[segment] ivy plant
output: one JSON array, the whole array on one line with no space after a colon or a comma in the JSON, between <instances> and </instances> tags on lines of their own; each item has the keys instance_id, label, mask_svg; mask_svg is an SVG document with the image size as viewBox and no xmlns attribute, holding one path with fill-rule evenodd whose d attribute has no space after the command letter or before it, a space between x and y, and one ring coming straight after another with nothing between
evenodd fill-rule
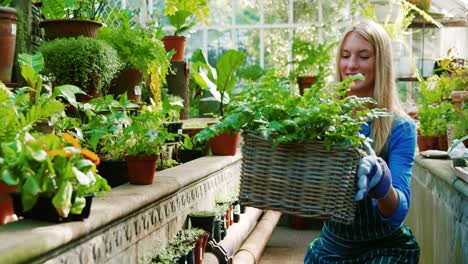
<instances>
[{"instance_id":1,"label":"ivy plant","mask_svg":"<svg viewBox=\"0 0 468 264\"><path fill-rule=\"evenodd\" d=\"M332 83L326 86L315 84L302 96L292 93L288 78L279 77L272 73L268 73L257 81L245 84L241 92L232 98L223 121L213 126L207 127L196 135L196 141L205 141L216 135L242 130L256 131L266 139L272 139L275 146L284 142L300 142L306 140L315 140L324 141L328 146L332 143L342 145L349 144L357 146L365 140L359 133L361 126L367 124L372 118L389 114L381 109L364 107L375 102L372 98L361 98L353 96L347 97L346 95L353 80L362 79L362 75L355 76L338 83Z\"/></svg>"}]
</instances>

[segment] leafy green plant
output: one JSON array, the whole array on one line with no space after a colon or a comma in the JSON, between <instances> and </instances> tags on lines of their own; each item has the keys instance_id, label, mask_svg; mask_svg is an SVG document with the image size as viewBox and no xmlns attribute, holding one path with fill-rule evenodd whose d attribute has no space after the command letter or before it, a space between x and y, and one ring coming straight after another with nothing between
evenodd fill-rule
<instances>
[{"instance_id":1,"label":"leafy green plant","mask_svg":"<svg viewBox=\"0 0 468 264\"><path fill-rule=\"evenodd\" d=\"M162 117L161 113L152 109L144 108L139 116L134 116L130 125L124 128L122 140L123 139L125 143L126 154L133 156L152 156L161 153L161 147L169 136L166 128L164 127L163 122L164 118Z\"/></svg>"},{"instance_id":2,"label":"leafy green plant","mask_svg":"<svg viewBox=\"0 0 468 264\"><path fill-rule=\"evenodd\" d=\"M382 109L368 109L363 106L374 103L373 99L369 98L347 97L346 94L352 81L358 78L363 79L362 75L351 77L339 83L333 83L327 86L315 84L302 96L291 93L289 79L283 77L279 77L271 72L255 82L247 83L239 94L232 98L226 115L222 122L204 129L196 135L196 140L202 142L222 133L243 130L256 131L266 139L271 138L275 146L284 142L300 142L304 140L316 140L323 141L328 145L334 143L340 145L358 145L363 143L364 139L359 133L361 126L366 124L374 117L388 115Z\"/></svg>"},{"instance_id":3,"label":"leafy green plant","mask_svg":"<svg viewBox=\"0 0 468 264\"><path fill-rule=\"evenodd\" d=\"M0 84L0 142L8 142L14 140L28 132L33 131L38 123L46 121L52 123L62 114L65 107L60 100L64 100L73 106L77 105L75 98L75 93L83 93L78 87L67 85L55 87L52 93L43 88L43 78L40 73L43 68L44 64L43 58L41 53L37 53L33 55L25 54L19 54L19 62L22 76L25 80L28 86L16 90L15 93L10 92L3 84Z\"/></svg>"},{"instance_id":4,"label":"leafy green plant","mask_svg":"<svg viewBox=\"0 0 468 264\"><path fill-rule=\"evenodd\" d=\"M229 103L229 97L235 86L236 82L236 72L244 63L245 59L245 55L243 52L234 50L228 50L220 56L216 64L216 68L211 67L200 50L198 53L202 58L198 60L192 69L194 69L193 76L198 85L209 91L220 103L219 116L224 117L225 106Z\"/></svg>"},{"instance_id":5,"label":"leafy green plant","mask_svg":"<svg viewBox=\"0 0 468 264\"><path fill-rule=\"evenodd\" d=\"M44 43L39 49L43 53L45 61L45 72L51 76L53 83L58 84L71 84L83 88L89 95L96 96L96 94L107 94L108 85L115 75L121 66L117 53L111 46L100 40L82 37L72 38L57 39Z\"/></svg>"},{"instance_id":6,"label":"leafy green plant","mask_svg":"<svg viewBox=\"0 0 468 264\"><path fill-rule=\"evenodd\" d=\"M79 109L86 115L80 120L81 126L75 130L80 131L75 135L83 142L82 144L95 152L112 160L122 160L125 153L125 143L122 139L123 135L123 128L131 123L131 117L128 109L134 108L139 106L129 101L126 95L121 95L118 101L114 99L110 94L104 97L94 98Z\"/></svg>"},{"instance_id":7,"label":"leafy green plant","mask_svg":"<svg viewBox=\"0 0 468 264\"><path fill-rule=\"evenodd\" d=\"M84 196L91 193L111 190L105 179L101 178L96 172L96 164L100 160L92 152L81 149L79 142L71 137L61 137L51 134L34 137L27 133L13 141L7 142L2 142L1 147L3 155L0 159L0 168L2 180L9 185L16 185L18 194L20 192L24 211L30 210L35 204L39 196L50 197L55 208L60 216L66 218L70 213L80 214L85 205L85 200Z\"/></svg>"},{"instance_id":8,"label":"leafy green plant","mask_svg":"<svg viewBox=\"0 0 468 264\"><path fill-rule=\"evenodd\" d=\"M10 6L12 1L10 0L1 0L0 2L0 6L2 6L6 7Z\"/></svg>"},{"instance_id":9,"label":"leafy green plant","mask_svg":"<svg viewBox=\"0 0 468 264\"><path fill-rule=\"evenodd\" d=\"M451 102L449 102L450 94L457 85L454 85L457 81L451 78L444 73L441 77L434 76L425 81L426 80L420 80L421 84L420 88L421 94L417 101L417 106L419 121L419 131L422 136L426 136L445 135L447 125L456 121L459 114Z\"/></svg>"},{"instance_id":10,"label":"leafy green plant","mask_svg":"<svg viewBox=\"0 0 468 264\"><path fill-rule=\"evenodd\" d=\"M195 211L190 213L190 216L199 217L211 216L215 216L216 215L216 211L209 211L206 210L202 211Z\"/></svg>"},{"instance_id":11,"label":"leafy green plant","mask_svg":"<svg viewBox=\"0 0 468 264\"><path fill-rule=\"evenodd\" d=\"M163 84L170 67L170 63L162 42L155 38L153 38L150 32L141 28L138 24L132 25L129 12L122 12L116 15L116 21L119 22L114 25L100 29L97 38L106 42L116 50L120 60L123 65L122 67L140 70L147 77L149 65L152 63L156 64L157 68L156 73L160 74Z\"/></svg>"},{"instance_id":12,"label":"leafy green plant","mask_svg":"<svg viewBox=\"0 0 468 264\"><path fill-rule=\"evenodd\" d=\"M43 5L41 11L44 16L49 19L58 19L62 18L81 19L99 20L106 8L109 2L108 0L42 0Z\"/></svg>"},{"instance_id":13,"label":"leafy green plant","mask_svg":"<svg viewBox=\"0 0 468 264\"><path fill-rule=\"evenodd\" d=\"M210 9L209 9L207 0L165 0L165 4L164 15L168 17L169 22L175 29L174 36L182 34L190 29L198 23L204 23L207 25L209 25L208 21Z\"/></svg>"},{"instance_id":14,"label":"leafy green plant","mask_svg":"<svg viewBox=\"0 0 468 264\"><path fill-rule=\"evenodd\" d=\"M256 81L257 80L267 72L266 70L262 68L259 64L255 64L251 65L248 65L244 67L239 68L237 71L237 75L240 80L252 81Z\"/></svg>"},{"instance_id":15,"label":"leafy green plant","mask_svg":"<svg viewBox=\"0 0 468 264\"><path fill-rule=\"evenodd\" d=\"M300 76L316 76L318 81L322 82L326 77L330 75L331 71L330 66L327 66L331 64L331 53L336 46L337 42L329 43L315 43L315 41L311 41L302 39L296 37L293 39L292 52L293 59L291 62L293 66L293 75L297 77Z\"/></svg>"}]
</instances>

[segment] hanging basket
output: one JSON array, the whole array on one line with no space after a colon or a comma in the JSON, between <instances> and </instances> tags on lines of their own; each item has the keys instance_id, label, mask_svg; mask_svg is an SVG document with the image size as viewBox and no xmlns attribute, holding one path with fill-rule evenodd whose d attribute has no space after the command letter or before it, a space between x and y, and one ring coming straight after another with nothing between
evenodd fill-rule
<instances>
[{"instance_id":1,"label":"hanging basket","mask_svg":"<svg viewBox=\"0 0 468 264\"><path fill-rule=\"evenodd\" d=\"M272 148L272 140L266 141L259 134L252 132L243 132L244 144L242 148L243 159L241 173L240 202L244 205L258 208L275 210L288 214L319 219L328 219L350 225L354 218L356 209L354 198L356 191L356 173L358 161L361 156L356 148L343 148L333 144L328 151L324 142L316 141L307 141L299 143L286 143Z\"/></svg>"}]
</instances>

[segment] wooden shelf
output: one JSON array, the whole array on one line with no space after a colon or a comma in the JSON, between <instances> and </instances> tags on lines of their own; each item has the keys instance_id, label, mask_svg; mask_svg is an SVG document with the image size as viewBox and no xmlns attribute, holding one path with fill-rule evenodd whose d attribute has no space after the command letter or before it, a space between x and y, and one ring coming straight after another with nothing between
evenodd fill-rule
<instances>
[{"instance_id":1,"label":"wooden shelf","mask_svg":"<svg viewBox=\"0 0 468 264\"><path fill-rule=\"evenodd\" d=\"M435 20L439 22L445 27L468 27L468 17L445 17L443 18L434 18ZM409 28L438 28L433 24L427 21L421 17L416 17L413 21L409 26Z\"/></svg>"},{"instance_id":2,"label":"wooden shelf","mask_svg":"<svg viewBox=\"0 0 468 264\"><path fill-rule=\"evenodd\" d=\"M419 79L415 77L399 77L398 76L397 81L408 82L419 82ZM423 77L423 79L426 79L426 77Z\"/></svg>"}]
</instances>

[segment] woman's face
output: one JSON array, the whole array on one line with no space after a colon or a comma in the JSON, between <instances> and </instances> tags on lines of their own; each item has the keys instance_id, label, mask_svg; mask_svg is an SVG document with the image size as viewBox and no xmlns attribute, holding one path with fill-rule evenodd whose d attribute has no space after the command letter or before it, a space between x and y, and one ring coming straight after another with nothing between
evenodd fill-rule
<instances>
[{"instance_id":1,"label":"woman's face","mask_svg":"<svg viewBox=\"0 0 468 264\"><path fill-rule=\"evenodd\" d=\"M350 76L360 73L365 77L365 80L356 80L348 95L355 95L359 97L373 97L375 77L375 49L368 41L359 34L355 32L351 32L346 37L343 43L339 63L339 72L341 80L343 80Z\"/></svg>"}]
</instances>

